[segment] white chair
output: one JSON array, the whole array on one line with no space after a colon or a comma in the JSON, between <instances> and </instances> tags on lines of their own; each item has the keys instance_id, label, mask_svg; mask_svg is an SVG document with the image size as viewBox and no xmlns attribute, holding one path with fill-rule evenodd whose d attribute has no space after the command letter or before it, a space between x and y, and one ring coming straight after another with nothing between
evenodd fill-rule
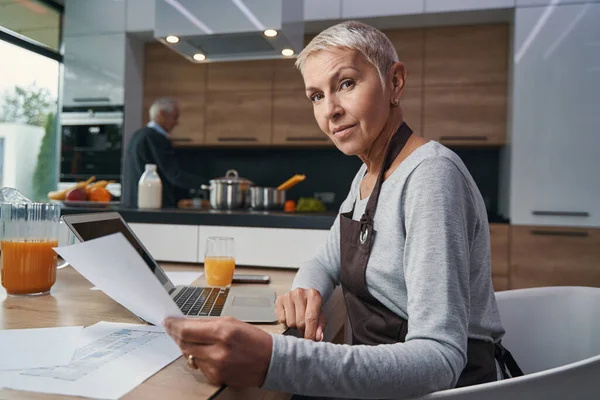
<instances>
[{"instance_id":1,"label":"white chair","mask_svg":"<svg viewBox=\"0 0 600 400\"><path fill-rule=\"evenodd\" d=\"M506 333L502 343L512 354L526 375L506 380L456 389L436 392L419 399L488 400L531 400L600 399L600 288L580 287L546 287L498 292L496 296L500 314Z\"/></svg>"}]
</instances>

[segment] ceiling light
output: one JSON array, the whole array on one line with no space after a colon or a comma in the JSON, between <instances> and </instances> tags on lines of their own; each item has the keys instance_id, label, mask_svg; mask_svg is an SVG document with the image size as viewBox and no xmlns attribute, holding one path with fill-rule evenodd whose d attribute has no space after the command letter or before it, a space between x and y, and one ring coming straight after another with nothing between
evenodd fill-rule
<instances>
[{"instance_id":1,"label":"ceiling light","mask_svg":"<svg viewBox=\"0 0 600 400\"><path fill-rule=\"evenodd\" d=\"M171 36L167 36L166 39L167 42L170 43L174 44L179 42L179 38L177 36L169 35Z\"/></svg>"},{"instance_id":2,"label":"ceiling light","mask_svg":"<svg viewBox=\"0 0 600 400\"><path fill-rule=\"evenodd\" d=\"M197 53L193 55L193 59L197 61L202 61L206 59L206 56L204 54L200 53Z\"/></svg>"},{"instance_id":3,"label":"ceiling light","mask_svg":"<svg viewBox=\"0 0 600 400\"><path fill-rule=\"evenodd\" d=\"M264 35L268 37L274 37L279 33L276 30L272 29L267 29L264 31Z\"/></svg>"},{"instance_id":4,"label":"ceiling light","mask_svg":"<svg viewBox=\"0 0 600 400\"><path fill-rule=\"evenodd\" d=\"M290 56L294 55L294 51L292 49L286 48L281 51L281 54L285 56Z\"/></svg>"}]
</instances>

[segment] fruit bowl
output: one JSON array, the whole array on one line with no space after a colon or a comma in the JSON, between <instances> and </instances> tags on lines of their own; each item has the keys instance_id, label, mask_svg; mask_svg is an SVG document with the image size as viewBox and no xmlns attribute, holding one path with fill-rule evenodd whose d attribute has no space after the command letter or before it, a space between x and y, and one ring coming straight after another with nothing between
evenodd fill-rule
<instances>
[{"instance_id":1,"label":"fruit bowl","mask_svg":"<svg viewBox=\"0 0 600 400\"><path fill-rule=\"evenodd\" d=\"M86 204L84 205L97 204L103 205L112 204L118 204L119 202L113 201L114 199L113 195L106 189L107 185L114 182L104 180L95 182L95 177L91 176L88 180L75 183L74 185L66 189L48 193L48 198L52 201L59 201L66 205L73 205Z\"/></svg>"}]
</instances>

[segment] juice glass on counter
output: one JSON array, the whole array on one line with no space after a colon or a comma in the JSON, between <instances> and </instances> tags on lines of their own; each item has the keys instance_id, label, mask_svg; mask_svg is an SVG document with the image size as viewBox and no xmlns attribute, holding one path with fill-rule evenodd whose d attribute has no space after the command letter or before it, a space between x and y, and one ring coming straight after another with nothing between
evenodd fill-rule
<instances>
[{"instance_id":1,"label":"juice glass on counter","mask_svg":"<svg viewBox=\"0 0 600 400\"><path fill-rule=\"evenodd\" d=\"M57 255L53 248L58 246L60 204L52 204L28 202L29 203L0 203L0 217L1 239L0 243L1 253L1 283L8 295L34 295L47 294L56 281Z\"/></svg>"},{"instance_id":2,"label":"juice glass on counter","mask_svg":"<svg viewBox=\"0 0 600 400\"><path fill-rule=\"evenodd\" d=\"M231 237L209 237L207 240L204 262L205 276L207 284L211 286L230 286L232 282L235 266L234 239Z\"/></svg>"}]
</instances>

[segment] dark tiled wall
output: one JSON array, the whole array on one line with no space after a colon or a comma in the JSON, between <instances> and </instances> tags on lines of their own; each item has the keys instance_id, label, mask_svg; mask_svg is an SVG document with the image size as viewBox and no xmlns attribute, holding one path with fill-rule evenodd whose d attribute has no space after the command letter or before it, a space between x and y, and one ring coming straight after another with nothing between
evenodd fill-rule
<instances>
[{"instance_id":1,"label":"dark tiled wall","mask_svg":"<svg viewBox=\"0 0 600 400\"><path fill-rule=\"evenodd\" d=\"M251 180L258 186L277 186L295 174L306 174L306 180L288 191L287 198L312 197L315 192L335 192L335 200L333 204L328 204L328 209L336 211L347 195L352 180L362 163L357 157L346 156L335 149L210 149L182 149L177 151L182 168L211 178L223 176L228 169L236 169L240 175ZM488 212L493 219L497 213L498 196L499 150L473 149L454 149L466 164L478 185L488 208Z\"/></svg>"}]
</instances>

